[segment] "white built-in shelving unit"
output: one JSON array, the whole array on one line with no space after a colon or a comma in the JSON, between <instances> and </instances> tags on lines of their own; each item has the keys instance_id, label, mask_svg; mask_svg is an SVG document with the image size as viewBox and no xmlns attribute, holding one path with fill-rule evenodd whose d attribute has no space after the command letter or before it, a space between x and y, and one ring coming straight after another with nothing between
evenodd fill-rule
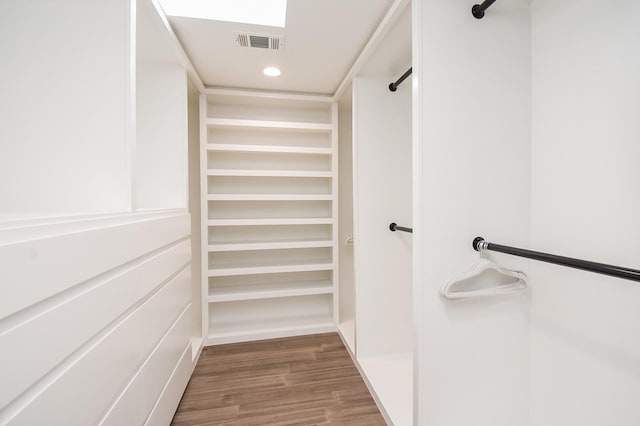
<instances>
[{"instance_id":1,"label":"white built-in shelving unit","mask_svg":"<svg viewBox=\"0 0 640 426\"><path fill-rule=\"evenodd\" d=\"M203 326L207 333L207 345L336 330L337 305L337 107L328 96L281 95L217 89L209 89L200 98L201 122L201 165L203 308Z\"/></svg>"}]
</instances>

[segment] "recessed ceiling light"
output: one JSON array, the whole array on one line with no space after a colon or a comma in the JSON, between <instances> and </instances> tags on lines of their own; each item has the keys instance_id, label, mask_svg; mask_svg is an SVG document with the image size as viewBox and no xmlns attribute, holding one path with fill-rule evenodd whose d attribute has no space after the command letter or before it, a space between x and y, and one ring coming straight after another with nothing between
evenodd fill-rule
<instances>
[{"instance_id":1,"label":"recessed ceiling light","mask_svg":"<svg viewBox=\"0 0 640 426\"><path fill-rule=\"evenodd\" d=\"M275 77L281 75L281 70L275 67L267 67L265 68L264 68L263 72L266 76Z\"/></svg>"},{"instance_id":2,"label":"recessed ceiling light","mask_svg":"<svg viewBox=\"0 0 640 426\"><path fill-rule=\"evenodd\" d=\"M287 0L218 0L214 1L208 0L159 0L162 6L164 11L167 15L185 17L233 22L278 27L285 27Z\"/></svg>"}]
</instances>

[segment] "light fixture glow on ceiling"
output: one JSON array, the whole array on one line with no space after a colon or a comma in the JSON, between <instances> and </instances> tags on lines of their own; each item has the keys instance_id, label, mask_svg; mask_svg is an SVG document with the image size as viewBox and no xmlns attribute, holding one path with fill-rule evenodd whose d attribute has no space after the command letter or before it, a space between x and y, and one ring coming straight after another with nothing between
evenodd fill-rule
<instances>
[{"instance_id":1,"label":"light fixture glow on ceiling","mask_svg":"<svg viewBox=\"0 0 640 426\"><path fill-rule=\"evenodd\" d=\"M263 72L266 76L275 77L281 75L281 70L275 67L267 67L265 68L264 68Z\"/></svg>"},{"instance_id":2,"label":"light fixture glow on ceiling","mask_svg":"<svg viewBox=\"0 0 640 426\"><path fill-rule=\"evenodd\" d=\"M285 27L287 0L159 0L166 15L224 21L278 27Z\"/></svg>"}]
</instances>

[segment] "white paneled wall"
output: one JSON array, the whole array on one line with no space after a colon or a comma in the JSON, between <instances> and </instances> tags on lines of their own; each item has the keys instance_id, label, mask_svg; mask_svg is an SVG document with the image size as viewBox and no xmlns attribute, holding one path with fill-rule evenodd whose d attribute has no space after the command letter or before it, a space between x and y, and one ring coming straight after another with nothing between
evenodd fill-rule
<instances>
[{"instance_id":1,"label":"white paneled wall","mask_svg":"<svg viewBox=\"0 0 640 426\"><path fill-rule=\"evenodd\" d=\"M151 415L156 402L166 394L171 400L162 405L164 416L157 424L167 423L174 412L166 413L166 406L175 408L190 372L181 363L192 360L191 341L191 272L190 268L189 215L180 213L143 215L139 214L66 223L66 230L57 224L44 224L36 231L19 223L5 225L9 230L0 233L0 264L6 281L13 285L0 287L0 366L3 383L0 394L0 424L39 424L43 422L71 425L83 425L126 418L128 424L141 424Z\"/></svg>"},{"instance_id":2,"label":"white paneled wall","mask_svg":"<svg viewBox=\"0 0 640 426\"><path fill-rule=\"evenodd\" d=\"M187 84L184 61L152 0L96 2L65 0L53 3L44 1L1 3L3 21L0 45L7 65L0 70L0 87L4 95L0 103L0 177L5 183L0 190L0 269L3 274L0 290L0 424L24 425L169 424L196 360L203 337L193 318L200 309L192 309L191 220L187 210Z\"/></svg>"},{"instance_id":3,"label":"white paneled wall","mask_svg":"<svg viewBox=\"0 0 640 426\"><path fill-rule=\"evenodd\" d=\"M130 135L132 122L126 111L131 107L129 71L135 58L129 57L130 1L88 2L73 0L49 1L42 0L25 2L0 2L0 49L4 63L0 70L0 87L3 95L0 104L0 184L0 214L15 215L26 212L38 214L53 214L119 211L128 208L129 200L127 173L129 165L126 154L131 142Z\"/></svg>"},{"instance_id":4,"label":"white paneled wall","mask_svg":"<svg viewBox=\"0 0 640 426\"><path fill-rule=\"evenodd\" d=\"M353 81L354 173L354 252L356 285L355 292L356 358L377 396L382 402L391 421L398 424L411 423L412 361L411 305L412 261L412 234L401 232L390 232L389 225L393 222L406 227L412 227L411 118L411 84L409 80L394 93L387 88L391 77L383 78L357 78Z\"/></svg>"},{"instance_id":5,"label":"white paneled wall","mask_svg":"<svg viewBox=\"0 0 640 426\"><path fill-rule=\"evenodd\" d=\"M640 166L640 49L639 2L619 0L608 2L567 0L562 2L539 0L532 2L533 91L532 208L532 247L542 251L634 268L640 267ZM531 366L531 426L556 426L569 424L630 426L640 424L640 338L640 286L633 282L540 263L532 267Z\"/></svg>"},{"instance_id":6,"label":"white paneled wall","mask_svg":"<svg viewBox=\"0 0 640 426\"><path fill-rule=\"evenodd\" d=\"M356 78L354 82L354 188L355 238L358 242L355 248L356 284L356 312L358 357L375 356L411 352L411 284L412 234L391 231L388 225L393 222L408 227L412 227L411 172L411 91L410 80L396 92L388 91L389 78Z\"/></svg>"},{"instance_id":7,"label":"white paneled wall","mask_svg":"<svg viewBox=\"0 0 640 426\"><path fill-rule=\"evenodd\" d=\"M479 235L505 244L528 246L530 236L530 25L529 0L497 1L484 20L475 20L470 13L472 4L461 0L445 1L413 1L414 54L413 63L415 91L414 104L414 180L416 199L414 218L414 285L417 331L417 406L420 424L436 426L510 426L526 424L528 396L528 300L524 295L449 303L440 297L439 288L448 278L469 268L478 255L471 248L472 239ZM512 257L495 257L503 266L518 269L523 263Z\"/></svg>"}]
</instances>

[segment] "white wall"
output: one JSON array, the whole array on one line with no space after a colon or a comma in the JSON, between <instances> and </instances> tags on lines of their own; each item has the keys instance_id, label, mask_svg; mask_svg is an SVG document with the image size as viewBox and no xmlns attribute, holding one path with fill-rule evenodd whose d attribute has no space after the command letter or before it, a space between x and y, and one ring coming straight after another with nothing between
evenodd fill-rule
<instances>
[{"instance_id":1,"label":"white wall","mask_svg":"<svg viewBox=\"0 0 640 426\"><path fill-rule=\"evenodd\" d=\"M567 0L563 1L537 0L532 2L533 89L532 210L532 248L539 250L638 269L640 246L640 166L640 42L640 2L621 0L607 2ZM531 338L531 426L575 425L640 425L640 338L640 287L634 282L538 263L531 271L533 287Z\"/></svg>"},{"instance_id":2,"label":"white wall","mask_svg":"<svg viewBox=\"0 0 640 426\"><path fill-rule=\"evenodd\" d=\"M128 115L132 104L128 96L131 73L131 59L129 55L129 1L87 2L72 0L51 1L38 0L25 2L0 1L0 49L3 59L0 69L0 181L0 214L47 214L122 211L129 207L129 138L133 124Z\"/></svg>"},{"instance_id":3,"label":"white wall","mask_svg":"<svg viewBox=\"0 0 640 426\"><path fill-rule=\"evenodd\" d=\"M186 72L176 51L175 43L171 38L153 4L148 0L141 0L136 2L138 12L136 16L136 84L135 101L136 105L135 128L136 126L134 177L135 181L134 206L137 210L144 210L168 208L185 208L187 200L188 177L187 138L187 83Z\"/></svg>"},{"instance_id":4,"label":"white wall","mask_svg":"<svg viewBox=\"0 0 640 426\"><path fill-rule=\"evenodd\" d=\"M389 78L357 78L353 80L354 148L354 222L356 295L356 341L358 358L411 352L411 282L412 234L389 231L389 223L395 222L402 226L412 227L411 171L411 87L408 81L394 93L388 90Z\"/></svg>"},{"instance_id":5,"label":"white wall","mask_svg":"<svg viewBox=\"0 0 640 426\"><path fill-rule=\"evenodd\" d=\"M482 21L474 19L470 13L471 3L460 0L417 0L413 2L414 138L414 229L414 306L417 312L416 323L416 404L419 424L433 426L511 426L527 424L528 384L528 300L526 295L512 295L488 299L447 302L439 296L439 288L448 278L469 268L478 256L470 246L477 234L504 244L528 246L530 236L530 29L529 1L521 0L495 3ZM523 262L511 257L494 256L503 266L521 269Z\"/></svg>"},{"instance_id":6,"label":"white wall","mask_svg":"<svg viewBox=\"0 0 640 426\"><path fill-rule=\"evenodd\" d=\"M163 64L145 63L138 66L137 97L138 112L136 118L136 185L135 202L138 210L186 207L188 182L187 133L187 79L185 70L179 64Z\"/></svg>"}]
</instances>

